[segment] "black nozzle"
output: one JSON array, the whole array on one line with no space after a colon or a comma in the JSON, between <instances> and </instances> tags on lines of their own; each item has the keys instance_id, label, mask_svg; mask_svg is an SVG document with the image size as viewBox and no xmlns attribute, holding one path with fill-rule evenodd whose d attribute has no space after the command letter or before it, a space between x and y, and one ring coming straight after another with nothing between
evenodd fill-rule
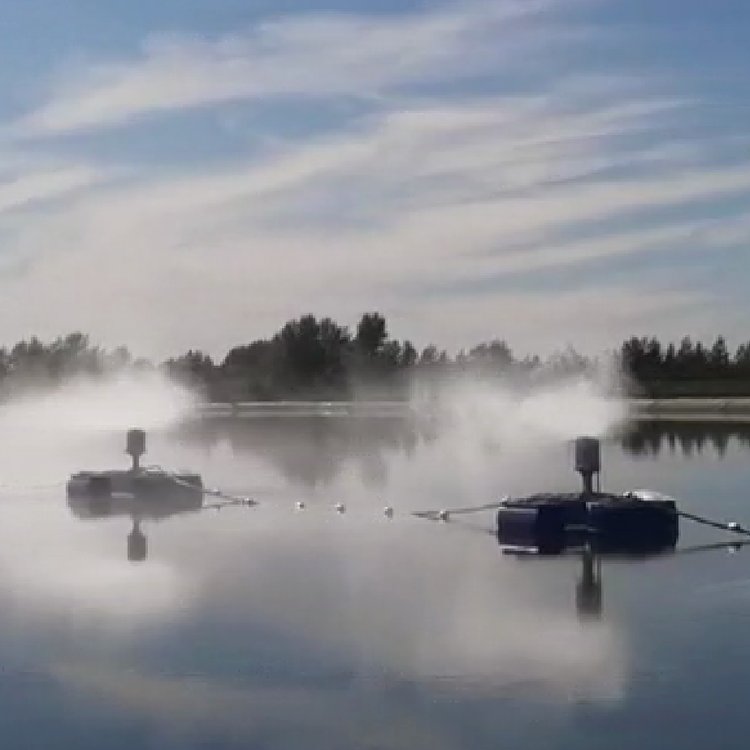
<instances>
[{"instance_id":1,"label":"black nozzle","mask_svg":"<svg viewBox=\"0 0 750 750\"><path fill-rule=\"evenodd\" d=\"M138 429L132 429L127 432L126 443L126 453L131 456L133 463L133 470L138 470L140 463L140 458L146 451L146 434L144 430Z\"/></svg>"}]
</instances>

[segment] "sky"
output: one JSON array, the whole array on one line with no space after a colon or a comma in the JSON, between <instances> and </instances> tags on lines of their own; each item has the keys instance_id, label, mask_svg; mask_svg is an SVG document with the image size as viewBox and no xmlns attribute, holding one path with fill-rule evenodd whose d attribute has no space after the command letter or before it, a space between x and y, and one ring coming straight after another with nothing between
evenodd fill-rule
<instances>
[{"instance_id":1,"label":"sky","mask_svg":"<svg viewBox=\"0 0 750 750\"><path fill-rule=\"evenodd\" d=\"M231 346L270 335L287 320L309 312L354 326L362 311L385 313L392 336L455 351L493 338L505 338L517 353L548 353L571 345L587 353L606 351L631 334L710 339L723 332L733 346L750 338L750 77L750 5L744 0L465 0L456 3L401 0L131 0L126 4L97 0L0 0L0 343L83 330L104 346L127 345L138 354L161 358L197 347L220 359Z\"/></svg>"}]
</instances>

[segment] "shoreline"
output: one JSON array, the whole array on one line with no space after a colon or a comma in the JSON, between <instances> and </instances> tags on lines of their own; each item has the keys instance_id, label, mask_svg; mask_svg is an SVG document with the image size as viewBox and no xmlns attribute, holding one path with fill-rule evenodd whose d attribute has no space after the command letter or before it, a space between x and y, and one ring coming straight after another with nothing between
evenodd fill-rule
<instances>
[{"instance_id":1,"label":"shoreline","mask_svg":"<svg viewBox=\"0 0 750 750\"><path fill-rule=\"evenodd\" d=\"M368 417L373 418L402 417L419 414L420 410L407 401L270 401L266 402L204 403L197 406L197 413L203 417L230 417L249 418L272 417ZM634 398L625 400L629 419L646 420L750 421L750 397L735 398L697 397L680 397L665 399L652 399Z\"/></svg>"},{"instance_id":2,"label":"shoreline","mask_svg":"<svg viewBox=\"0 0 750 750\"><path fill-rule=\"evenodd\" d=\"M707 397L702 398L694 397L679 397L667 399L630 399L628 403L629 414L632 419L674 421L697 421L750 422L750 397L725 398Z\"/></svg>"}]
</instances>

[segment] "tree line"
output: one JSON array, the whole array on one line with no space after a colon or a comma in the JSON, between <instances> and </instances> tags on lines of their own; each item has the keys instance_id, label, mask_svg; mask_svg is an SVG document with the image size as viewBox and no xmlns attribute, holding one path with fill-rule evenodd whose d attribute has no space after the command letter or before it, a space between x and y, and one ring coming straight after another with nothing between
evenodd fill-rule
<instances>
[{"instance_id":1,"label":"tree line","mask_svg":"<svg viewBox=\"0 0 750 750\"><path fill-rule=\"evenodd\" d=\"M433 387L467 375L520 388L570 377L599 377L613 357L627 377L628 386L632 393L647 395L730 395L750 392L750 341L731 354L722 335L709 345L685 337L681 342L664 344L654 337L632 337L605 358L586 357L569 347L544 359L533 354L518 358L503 339L495 339L451 355L431 345L418 350L411 341L391 338L385 318L378 312L363 313L353 330L330 319L307 314L284 324L273 336L233 347L219 362L201 350L193 350L159 363L134 357L125 346L109 350L91 343L87 335L75 332L46 343L35 337L0 350L0 388L5 395L27 387L55 385L80 375L97 378L116 373L161 371L179 383L201 390L206 398L216 401L302 399L336 400L353 398L396 399L408 397L418 387L430 392Z\"/></svg>"},{"instance_id":2,"label":"tree line","mask_svg":"<svg viewBox=\"0 0 750 750\"><path fill-rule=\"evenodd\" d=\"M409 339L400 340L390 337L386 319L379 312L363 313L353 331L331 319L306 315L288 322L272 337L232 348L218 364L201 351L192 351L164 362L165 372L180 382L204 388L212 400L221 401L293 399L313 399L334 400L355 398L398 399L410 397L416 387L429 394L446 381L469 373L476 377L490 380L500 378L514 385L594 372L599 362L582 356L570 348L543 360L538 355L517 359L506 342L498 339L483 343L452 356L432 344L418 350Z\"/></svg>"},{"instance_id":3,"label":"tree line","mask_svg":"<svg viewBox=\"0 0 750 750\"><path fill-rule=\"evenodd\" d=\"M631 378L632 388L635 392L654 397L683 395L710 396L750 395L750 342L744 343L731 353L724 337L719 335L710 345L685 335L678 343L670 342L665 344L655 337L632 337L624 342L619 351L621 369Z\"/></svg>"}]
</instances>

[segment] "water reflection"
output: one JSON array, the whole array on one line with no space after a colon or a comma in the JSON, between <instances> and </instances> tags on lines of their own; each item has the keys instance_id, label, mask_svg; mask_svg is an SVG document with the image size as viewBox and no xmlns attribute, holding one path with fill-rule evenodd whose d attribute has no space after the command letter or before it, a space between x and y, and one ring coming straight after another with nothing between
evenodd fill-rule
<instances>
[{"instance_id":1,"label":"water reflection","mask_svg":"<svg viewBox=\"0 0 750 750\"><path fill-rule=\"evenodd\" d=\"M140 521L137 517L133 519L133 527L127 539L127 557L130 562L140 562L145 561L147 554L147 539L140 527Z\"/></svg>"},{"instance_id":2,"label":"water reflection","mask_svg":"<svg viewBox=\"0 0 750 750\"><path fill-rule=\"evenodd\" d=\"M580 552L581 565L576 588L576 610L580 620L600 620L603 616L603 562L608 558L622 562L623 560L636 565L652 558L683 555L694 555L717 551L725 551L729 553L737 553L750 544L750 540L744 539L689 546L677 549L671 548L656 550L649 554L623 556L616 554L597 553L594 548L587 546Z\"/></svg>"},{"instance_id":3,"label":"water reflection","mask_svg":"<svg viewBox=\"0 0 750 750\"><path fill-rule=\"evenodd\" d=\"M368 424L335 420L266 423L232 420L194 426L170 443L155 439L154 460L215 472L216 483L230 472L278 487L278 493L251 510L204 514L197 507L73 503L68 508L60 494L39 503L6 505L0 529L0 602L6 615L0 638L0 658L23 674L45 674L56 688L50 699L6 668L7 694L23 698L27 720L6 729L16 746L50 746L50 736L72 746L122 750L126 747L401 748L493 748L502 745L574 747L658 747L663 736L642 719L698 690L681 706L689 717L712 698L699 681L686 679L709 636L711 660L701 663L718 685L721 664L730 664L739 685L747 682L742 638L732 638L732 623L723 622L719 595L703 610L696 605L696 591L743 576L744 565L709 550L738 549L707 535L703 545L681 549L680 566L672 554L628 561L587 548L568 556L525 564L501 554L493 537L494 513L465 522L433 523L409 517L404 509L488 501L515 482L522 493L546 481L559 488L573 481L563 445L551 460L482 453L457 485L454 439L402 421ZM670 492L678 482L697 512L705 498L691 483L711 465L696 455L677 470L666 461L638 466L614 442L607 453L607 483L655 486ZM297 484L326 485L346 472L356 466L344 515L333 511L334 492L320 493L327 503L308 502L305 512L293 512ZM366 484L386 474L396 513L387 520ZM735 500L719 482L711 497L715 515L724 516ZM736 598L738 627L744 627L746 607ZM740 644L736 654L717 653L726 644ZM130 565L127 559L150 561L146 566Z\"/></svg>"},{"instance_id":4,"label":"water reflection","mask_svg":"<svg viewBox=\"0 0 750 750\"><path fill-rule=\"evenodd\" d=\"M148 541L142 527L143 521L162 521L181 514L194 513L203 509L203 497L196 492L153 497L145 499L123 495L91 496L68 496L67 503L72 514L82 520L100 520L119 517L130 517L132 524L131 532L127 535L126 554L127 560L131 562L143 562L147 559Z\"/></svg>"},{"instance_id":5,"label":"water reflection","mask_svg":"<svg viewBox=\"0 0 750 750\"><path fill-rule=\"evenodd\" d=\"M242 660L250 659L263 674L282 676L289 670L312 670L324 681L332 673L367 682L428 684L433 681L485 691L504 690L515 683L534 684L537 692L562 700L571 692L608 703L620 695L623 678L623 645L615 627L608 623L589 634L577 626L573 613L546 600L539 592L556 590L561 579L569 581L570 566L534 571L501 563L500 552L488 530L461 523L441 524L400 516L391 522L378 513L298 513L260 506L248 514L212 515L209 526L194 514L193 542L214 540L202 557L194 559L161 544L157 558L171 558L181 575L191 579L201 594L190 614L212 631L218 622L242 622ZM138 523L131 533L131 557L146 556ZM151 512L167 525L180 513ZM231 640L215 645L220 650L233 648ZM565 650L558 647L561 636L566 642Z\"/></svg>"},{"instance_id":6,"label":"water reflection","mask_svg":"<svg viewBox=\"0 0 750 750\"><path fill-rule=\"evenodd\" d=\"M235 455L253 454L261 458L283 474L290 482L310 488L332 484L350 462L357 466L361 480L366 487L380 488L386 483L389 458L399 453L407 458L412 457L420 444L434 443L438 438L437 429L433 422L400 416L389 416L380 418L274 417L248 419L227 417L206 418L183 425L173 436L180 444L205 451L227 442Z\"/></svg>"},{"instance_id":7,"label":"water reflection","mask_svg":"<svg viewBox=\"0 0 750 750\"><path fill-rule=\"evenodd\" d=\"M292 484L309 489L330 487L350 469L354 470L363 486L377 491L386 486L391 465L397 456L410 461L420 449L433 447L442 439L436 423L408 417L388 417L375 419L338 417L334 418L319 417L255 418L212 417L187 423L171 436L173 441L187 449L198 450L207 455L219 446L227 445L235 456L252 456L260 459ZM637 457L657 457L663 452L691 457L708 450L723 458L731 444L750 451L750 424L654 420L627 424L618 429L615 439L627 454ZM480 435L467 435L473 452L491 457L514 447L512 441L490 442Z\"/></svg>"},{"instance_id":8,"label":"water reflection","mask_svg":"<svg viewBox=\"0 0 750 750\"><path fill-rule=\"evenodd\" d=\"M628 454L635 456L657 456L663 451L674 453L680 452L683 456L699 455L709 448L722 458L726 453L730 443L735 442L744 450L750 450L750 423L734 422L719 422L653 420L634 423L625 427L620 436L621 445Z\"/></svg>"},{"instance_id":9,"label":"water reflection","mask_svg":"<svg viewBox=\"0 0 750 750\"><path fill-rule=\"evenodd\" d=\"M601 557L594 554L593 550L587 546L581 554L582 565L580 578L576 586L576 606L578 614L581 618L599 619L602 615L602 574Z\"/></svg>"}]
</instances>

